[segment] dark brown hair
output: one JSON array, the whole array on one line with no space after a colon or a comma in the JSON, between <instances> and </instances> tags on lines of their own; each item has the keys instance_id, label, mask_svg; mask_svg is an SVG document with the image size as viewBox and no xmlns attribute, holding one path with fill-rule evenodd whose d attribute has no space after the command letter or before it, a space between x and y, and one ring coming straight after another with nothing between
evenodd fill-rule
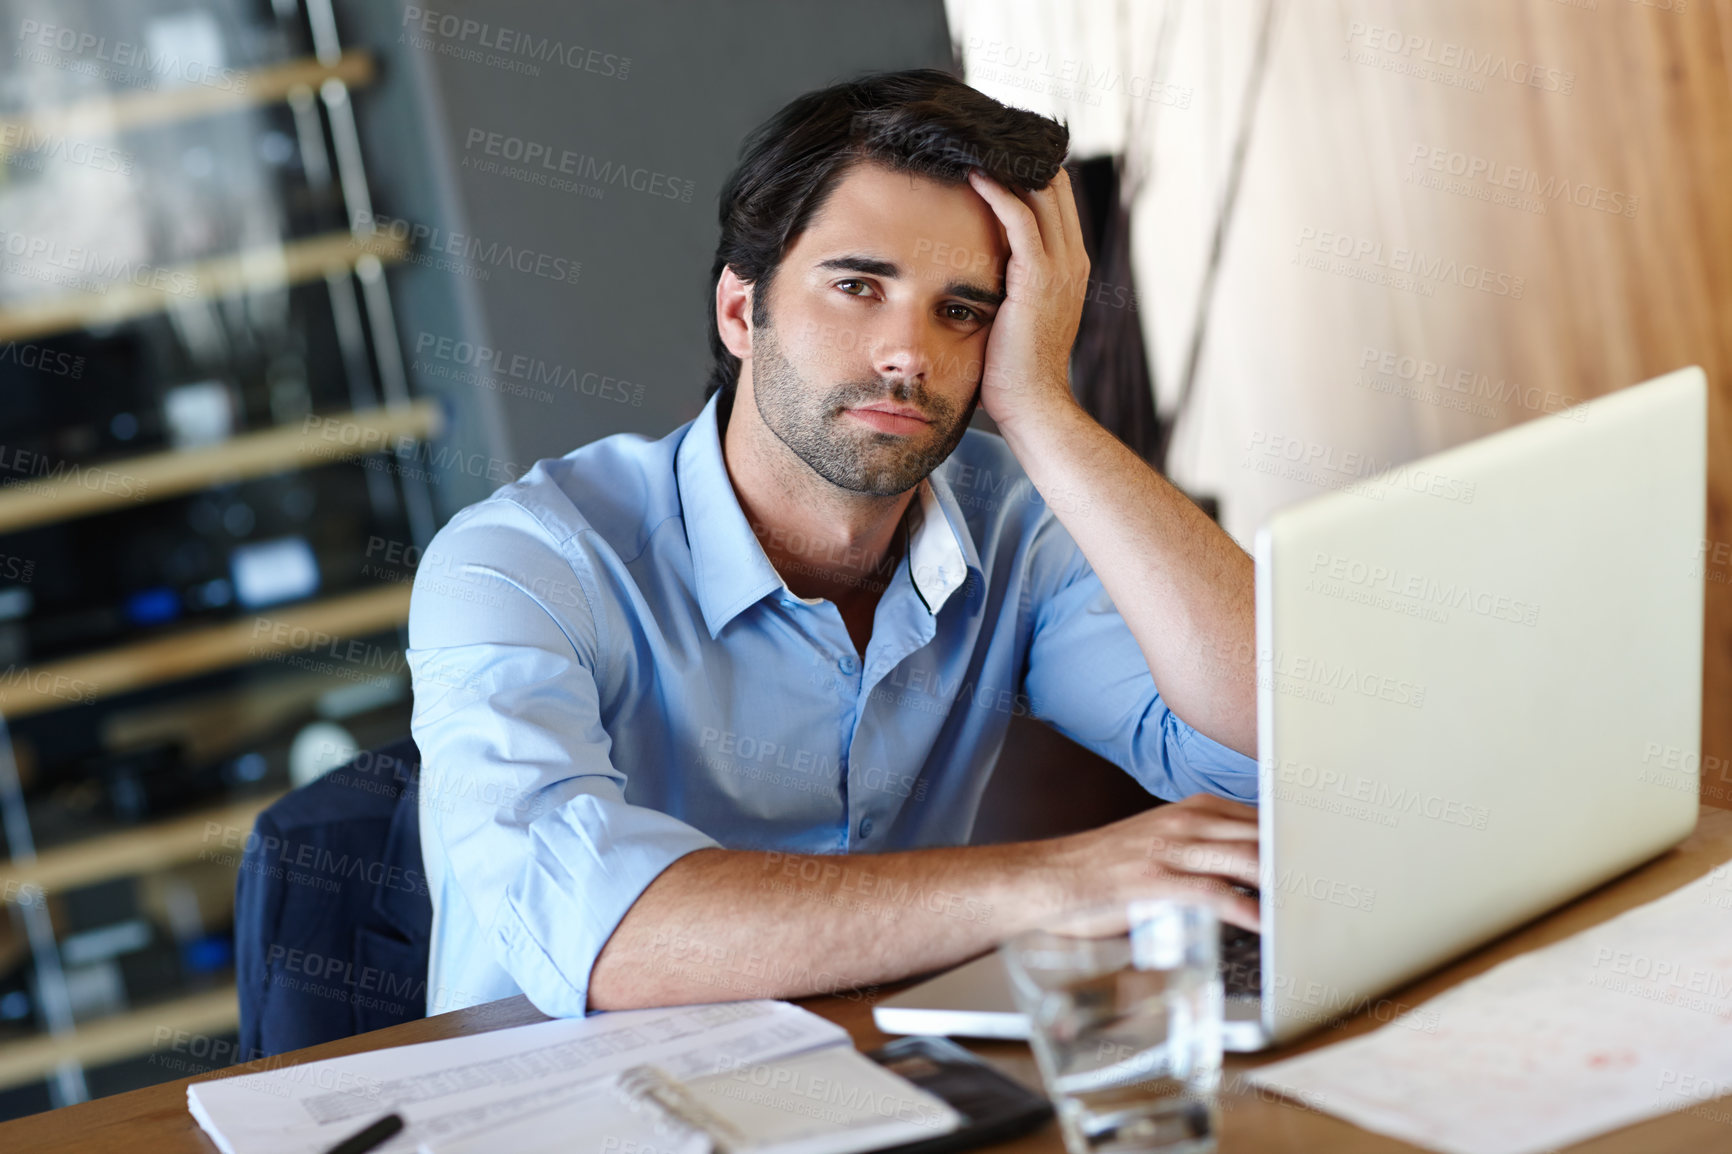
<instances>
[{"instance_id":1,"label":"dark brown hair","mask_svg":"<svg viewBox=\"0 0 1732 1154\"><path fill-rule=\"evenodd\" d=\"M725 266L755 287L752 321L765 326L770 284L779 262L853 164L869 161L950 184L965 183L970 168L978 168L1005 186L1021 191L1043 188L1056 176L1068 147L1068 129L1050 118L1002 104L937 69L917 69L868 75L796 98L745 138L740 163L723 186L719 201L720 237L712 269L709 299L709 339L714 362L705 397L719 389L731 392L738 380L739 360L724 347L715 319L715 287Z\"/></svg>"}]
</instances>

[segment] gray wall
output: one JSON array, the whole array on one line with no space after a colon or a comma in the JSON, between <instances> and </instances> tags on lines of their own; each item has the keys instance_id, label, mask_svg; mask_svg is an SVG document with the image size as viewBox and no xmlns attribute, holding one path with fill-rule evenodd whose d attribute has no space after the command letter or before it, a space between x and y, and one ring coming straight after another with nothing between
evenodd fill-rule
<instances>
[{"instance_id":1,"label":"gray wall","mask_svg":"<svg viewBox=\"0 0 1732 1154\"><path fill-rule=\"evenodd\" d=\"M617 432L664 433L699 411L708 364L705 304L716 237L716 197L746 132L799 93L867 70L951 64L942 0L882 0L869 4L824 0L645 0L608 4L523 0L419 6L452 18L429 32L400 5L389 31L371 14L367 39L396 60L397 72L425 72L434 139L378 140L373 145L406 150L418 168L445 167L455 193L450 203L399 181L397 208L385 189L378 208L445 227L444 243L472 256L454 270L426 264L393 275L405 283L400 321L412 375L421 387L454 396L478 422L496 402L508 462L524 465ZM478 302L479 317L467 319L447 300L424 308L407 298L412 281L444 277ZM508 167L601 189L599 198L510 177ZM463 363L459 339L489 347L503 371ZM642 170L652 186L640 192L605 178L617 170ZM562 61L548 58L549 44L582 47ZM554 167L509 158L543 149ZM574 173L556 168L567 150Z\"/></svg>"}]
</instances>

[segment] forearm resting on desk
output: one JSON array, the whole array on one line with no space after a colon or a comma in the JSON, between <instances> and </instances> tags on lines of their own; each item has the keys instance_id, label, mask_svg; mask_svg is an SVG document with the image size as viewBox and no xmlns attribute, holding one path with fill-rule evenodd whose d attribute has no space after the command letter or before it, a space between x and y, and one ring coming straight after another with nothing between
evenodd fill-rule
<instances>
[{"instance_id":1,"label":"forearm resting on desk","mask_svg":"<svg viewBox=\"0 0 1732 1154\"><path fill-rule=\"evenodd\" d=\"M959 963L1071 906L1141 894L1181 894L1209 902L1226 919L1255 928L1256 904L1230 887L1257 884L1256 810L1202 794L1086 833L1035 842L864 855L804 855L713 849L695 851L674 862L645 889L616 928L591 969L588 1007L603 1010L763 997L795 997L881 983Z\"/></svg>"}]
</instances>

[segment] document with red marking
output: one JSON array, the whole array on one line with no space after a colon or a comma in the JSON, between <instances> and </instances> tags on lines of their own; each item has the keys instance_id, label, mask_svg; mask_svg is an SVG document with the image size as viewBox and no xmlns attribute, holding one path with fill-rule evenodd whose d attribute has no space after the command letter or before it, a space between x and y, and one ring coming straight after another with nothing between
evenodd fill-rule
<instances>
[{"instance_id":1,"label":"document with red marking","mask_svg":"<svg viewBox=\"0 0 1732 1154\"><path fill-rule=\"evenodd\" d=\"M1409 1014L1367 1035L1255 1070L1249 1079L1364 1127L1449 1154L1536 1154L1673 1110L1714 1111L1721 1121L1732 1121L1712 1100L1732 1093L1732 862L1670 894L1548 947L1513 958L1425 1003L1422 1014Z\"/></svg>"}]
</instances>

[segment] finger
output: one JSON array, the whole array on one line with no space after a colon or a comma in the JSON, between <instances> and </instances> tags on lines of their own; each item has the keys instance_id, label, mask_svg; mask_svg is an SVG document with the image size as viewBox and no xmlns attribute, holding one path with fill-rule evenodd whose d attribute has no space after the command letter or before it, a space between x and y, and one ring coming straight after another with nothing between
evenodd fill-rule
<instances>
[{"instance_id":1,"label":"finger","mask_svg":"<svg viewBox=\"0 0 1732 1154\"><path fill-rule=\"evenodd\" d=\"M1246 804L1207 794L1198 794L1173 804L1173 812L1184 811L1189 820L1196 821L1204 818L1219 822L1229 822L1234 824L1247 823L1254 828L1259 821L1259 811L1255 805Z\"/></svg>"},{"instance_id":2,"label":"finger","mask_svg":"<svg viewBox=\"0 0 1732 1154\"><path fill-rule=\"evenodd\" d=\"M1220 878L1254 887L1259 881L1258 854L1254 845L1244 841L1192 840L1170 839L1154 848L1153 858L1167 869L1188 874Z\"/></svg>"},{"instance_id":3,"label":"finger","mask_svg":"<svg viewBox=\"0 0 1732 1154\"><path fill-rule=\"evenodd\" d=\"M1079 211L1076 204L1074 184L1068 170L1062 166L1052 184L1059 189L1058 201L1063 223L1063 234L1067 246L1071 246L1074 251L1086 251L1080 220Z\"/></svg>"},{"instance_id":4,"label":"finger","mask_svg":"<svg viewBox=\"0 0 1732 1154\"><path fill-rule=\"evenodd\" d=\"M1032 265L1043 258L1044 252L1037 219L1029 206L1011 192L979 170L970 170L969 177L971 185L986 201L1004 227L1012 248L1012 257L1021 256Z\"/></svg>"},{"instance_id":5,"label":"finger","mask_svg":"<svg viewBox=\"0 0 1732 1154\"><path fill-rule=\"evenodd\" d=\"M1060 188L1056 179L1043 189L1019 191L1017 195L1033 212L1037 222L1044 252L1056 261L1062 260L1066 254L1066 242L1063 212L1060 203Z\"/></svg>"},{"instance_id":6,"label":"finger","mask_svg":"<svg viewBox=\"0 0 1732 1154\"><path fill-rule=\"evenodd\" d=\"M1217 879L1181 876L1172 880L1177 889L1175 893L1209 906L1220 920L1260 933L1260 910L1257 898L1243 895Z\"/></svg>"},{"instance_id":7,"label":"finger","mask_svg":"<svg viewBox=\"0 0 1732 1154\"><path fill-rule=\"evenodd\" d=\"M1193 839L1256 842L1259 837L1259 826L1254 812L1249 815L1193 807L1188 812L1176 813L1163 826L1170 835Z\"/></svg>"},{"instance_id":8,"label":"finger","mask_svg":"<svg viewBox=\"0 0 1732 1154\"><path fill-rule=\"evenodd\" d=\"M1222 920L1255 932L1260 932L1260 908L1256 899L1228 891L1213 904L1218 917Z\"/></svg>"}]
</instances>

